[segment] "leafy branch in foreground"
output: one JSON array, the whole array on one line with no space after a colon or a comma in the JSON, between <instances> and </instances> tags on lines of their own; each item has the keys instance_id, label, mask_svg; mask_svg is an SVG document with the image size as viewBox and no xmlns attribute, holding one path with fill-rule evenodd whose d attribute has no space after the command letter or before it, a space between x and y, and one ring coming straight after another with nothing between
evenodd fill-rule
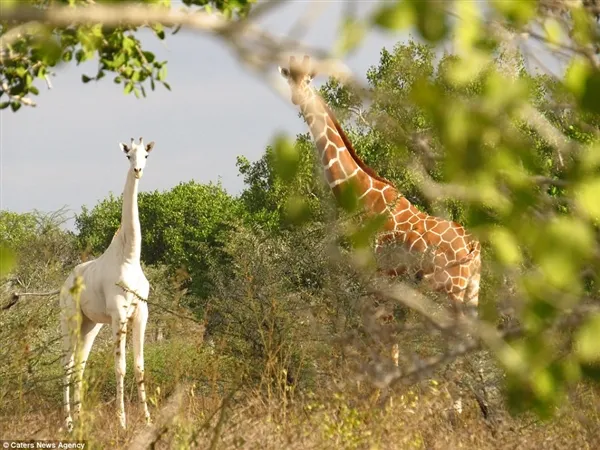
<instances>
[{"instance_id":1,"label":"leafy branch in foreground","mask_svg":"<svg viewBox=\"0 0 600 450\"><path fill-rule=\"evenodd\" d=\"M68 19L59 22L45 19L60 16L60 11L78 11L94 8L85 0L55 2L52 6L40 0L28 0L17 4L3 4L0 20L0 110L9 107L15 112L24 105L36 106L31 97L40 94L35 79L44 80L48 88L52 87L50 77L56 74L52 71L59 65L74 62L78 65L93 59L98 59L97 71L93 74L82 74L82 82L98 81L112 73L114 83L122 85L125 94L133 93L137 97L145 97L149 87L153 91L158 83L171 90L167 80L167 61L158 61L154 53L143 48L137 33L140 29L149 29L160 41L166 38L165 27L160 20L140 20L129 23L125 20L120 20L116 23L108 23L100 17L96 20L75 23ZM238 0L231 2L200 0L189 0L184 2L188 6L200 6L206 9L214 8L223 14L223 22L240 15L246 14L253 0ZM170 0L142 0L125 4L124 8L147 5L157 12L168 11L171 4ZM56 4L65 4L64 10ZM27 10L28 14L18 13Z\"/></svg>"}]
</instances>

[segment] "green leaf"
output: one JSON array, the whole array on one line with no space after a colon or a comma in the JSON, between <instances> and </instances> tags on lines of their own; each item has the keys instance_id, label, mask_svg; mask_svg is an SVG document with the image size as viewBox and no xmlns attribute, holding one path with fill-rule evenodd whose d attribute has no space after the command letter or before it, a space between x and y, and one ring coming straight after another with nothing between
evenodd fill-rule
<instances>
[{"instance_id":1,"label":"green leaf","mask_svg":"<svg viewBox=\"0 0 600 450\"><path fill-rule=\"evenodd\" d=\"M136 43L135 39L129 36L126 36L123 40L122 44L122 48L127 51L130 51L134 49L136 44Z\"/></svg>"},{"instance_id":2,"label":"green leaf","mask_svg":"<svg viewBox=\"0 0 600 450\"><path fill-rule=\"evenodd\" d=\"M572 93L578 97L584 96L586 81L591 70L589 63L582 57L574 57L567 69L565 75L565 84Z\"/></svg>"},{"instance_id":3,"label":"green leaf","mask_svg":"<svg viewBox=\"0 0 600 450\"><path fill-rule=\"evenodd\" d=\"M359 204L359 193L356 185L353 179L348 182L343 183L337 186L338 193L337 198L338 198L338 202L341 208L350 213L357 211Z\"/></svg>"},{"instance_id":4,"label":"green leaf","mask_svg":"<svg viewBox=\"0 0 600 450\"><path fill-rule=\"evenodd\" d=\"M155 54L149 51L144 51L142 52L144 56L148 62L148 63L152 63L155 59Z\"/></svg>"},{"instance_id":5,"label":"green leaf","mask_svg":"<svg viewBox=\"0 0 600 450\"><path fill-rule=\"evenodd\" d=\"M535 15L537 8L537 0L523 0L517 1L495 0L491 0L491 5L499 12L503 15L516 26L522 26L528 23Z\"/></svg>"},{"instance_id":6,"label":"green leaf","mask_svg":"<svg viewBox=\"0 0 600 450\"><path fill-rule=\"evenodd\" d=\"M152 27L156 34L159 39L164 40L165 38L165 33L162 24L154 24Z\"/></svg>"},{"instance_id":7,"label":"green leaf","mask_svg":"<svg viewBox=\"0 0 600 450\"><path fill-rule=\"evenodd\" d=\"M298 150L288 138L282 135L277 135L273 146L274 152L274 166L280 178L285 182L290 182L295 176L297 172L300 160Z\"/></svg>"},{"instance_id":8,"label":"green leaf","mask_svg":"<svg viewBox=\"0 0 600 450\"><path fill-rule=\"evenodd\" d=\"M546 34L546 38L549 43L555 45L560 43L563 32L561 25L555 18L550 17L545 19L543 24L544 30Z\"/></svg>"},{"instance_id":9,"label":"green leaf","mask_svg":"<svg viewBox=\"0 0 600 450\"><path fill-rule=\"evenodd\" d=\"M163 81L166 79L167 75L167 67L164 63L160 69L157 76L157 80L159 81Z\"/></svg>"},{"instance_id":10,"label":"green leaf","mask_svg":"<svg viewBox=\"0 0 600 450\"><path fill-rule=\"evenodd\" d=\"M124 92L125 94L129 94L133 89L134 86L132 82L127 82L124 87Z\"/></svg>"},{"instance_id":11,"label":"green leaf","mask_svg":"<svg viewBox=\"0 0 600 450\"><path fill-rule=\"evenodd\" d=\"M585 82L584 94L580 100L582 107L592 112L596 113L600 113L600 73L594 70L594 71L590 73Z\"/></svg>"},{"instance_id":12,"label":"green leaf","mask_svg":"<svg viewBox=\"0 0 600 450\"><path fill-rule=\"evenodd\" d=\"M335 53L343 55L357 48L366 35L366 28L364 24L352 18L347 18L342 23L342 28L338 35L338 38L335 44Z\"/></svg>"},{"instance_id":13,"label":"green leaf","mask_svg":"<svg viewBox=\"0 0 600 450\"><path fill-rule=\"evenodd\" d=\"M17 101L12 101L10 105L13 112L14 112L18 111L21 107L22 105L21 103Z\"/></svg>"},{"instance_id":14,"label":"green leaf","mask_svg":"<svg viewBox=\"0 0 600 450\"><path fill-rule=\"evenodd\" d=\"M491 243L500 262L509 266L519 264L522 260L522 255L518 243L513 234L509 232L506 228L502 227L503 228L495 228L490 232L489 237Z\"/></svg>"},{"instance_id":15,"label":"green leaf","mask_svg":"<svg viewBox=\"0 0 600 450\"><path fill-rule=\"evenodd\" d=\"M447 19L443 4L435 0L408 0L412 5L416 14L416 26L423 38L432 43L437 43L445 38L449 30Z\"/></svg>"},{"instance_id":16,"label":"green leaf","mask_svg":"<svg viewBox=\"0 0 600 450\"><path fill-rule=\"evenodd\" d=\"M370 246L374 238L382 229L389 217L387 213L374 215L362 223L357 231L350 236L350 240L354 248L365 248Z\"/></svg>"},{"instance_id":17,"label":"green leaf","mask_svg":"<svg viewBox=\"0 0 600 450\"><path fill-rule=\"evenodd\" d=\"M542 369L534 372L532 376L532 384L533 390L537 397L546 400L550 400L555 393L556 389L556 384L555 380L550 371L546 369Z\"/></svg>"},{"instance_id":18,"label":"green leaf","mask_svg":"<svg viewBox=\"0 0 600 450\"><path fill-rule=\"evenodd\" d=\"M575 352L581 362L586 363L596 363L600 362L600 314L597 313L587 319L585 323L580 327L575 336Z\"/></svg>"},{"instance_id":19,"label":"green leaf","mask_svg":"<svg viewBox=\"0 0 600 450\"><path fill-rule=\"evenodd\" d=\"M86 54L84 50L83 49L79 49L75 54L75 58L78 63L84 62Z\"/></svg>"},{"instance_id":20,"label":"green leaf","mask_svg":"<svg viewBox=\"0 0 600 450\"><path fill-rule=\"evenodd\" d=\"M381 28L392 30L401 30L409 27L413 25L415 18L415 13L412 7L406 1L398 1L394 6L386 5L382 6L377 10L372 18L372 22Z\"/></svg>"},{"instance_id":21,"label":"green leaf","mask_svg":"<svg viewBox=\"0 0 600 450\"><path fill-rule=\"evenodd\" d=\"M583 5L579 5L570 9L570 13L573 20L573 29L571 35L577 44L584 46L589 45L594 35L595 24L593 21L591 16Z\"/></svg>"},{"instance_id":22,"label":"green leaf","mask_svg":"<svg viewBox=\"0 0 600 450\"><path fill-rule=\"evenodd\" d=\"M87 83L93 79L88 76L84 74L82 74L82 81L83 83Z\"/></svg>"},{"instance_id":23,"label":"green leaf","mask_svg":"<svg viewBox=\"0 0 600 450\"><path fill-rule=\"evenodd\" d=\"M124 52L119 52L113 60L113 67L114 69L118 69L126 63L127 58Z\"/></svg>"},{"instance_id":24,"label":"green leaf","mask_svg":"<svg viewBox=\"0 0 600 450\"><path fill-rule=\"evenodd\" d=\"M472 51L474 45L479 42L482 36L482 30L477 3L470 0L458 0L456 3L457 14L463 18L459 27L456 27L455 31L456 35L455 40L458 49L464 52L468 51Z\"/></svg>"},{"instance_id":25,"label":"green leaf","mask_svg":"<svg viewBox=\"0 0 600 450\"><path fill-rule=\"evenodd\" d=\"M585 215L592 219L596 219L600 218L600 177L599 177L580 184L575 190L575 197L578 206Z\"/></svg>"},{"instance_id":26,"label":"green leaf","mask_svg":"<svg viewBox=\"0 0 600 450\"><path fill-rule=\"evenodd\" d=\"M6 109L9 105L10 107L11 102L4 102L0 103L0 110L2 109Z\"/></svg>"},{"instance_id":27,"label":"green leaf","mask_svg":"<svg viewBox=\"0 0 600 450\"><path fill-rule=\"evenodd\" d=\"M305 199L299 196L290 196L285 203L284 212L285 218L290 222L294 224L298 225L307 221L310 217L310 208L308 204Z\"/></svg>"}]
</instances>

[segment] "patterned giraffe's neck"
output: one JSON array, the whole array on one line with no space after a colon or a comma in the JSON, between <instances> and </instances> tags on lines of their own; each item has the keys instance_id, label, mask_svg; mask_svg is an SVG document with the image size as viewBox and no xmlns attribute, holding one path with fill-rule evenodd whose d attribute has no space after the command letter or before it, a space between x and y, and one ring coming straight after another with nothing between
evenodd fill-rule
<instances>
[{"instance_id":1,"label":"patterned giraffe's neck","mask_svg":"<svg viewBox=\"0 0 600 450\"><path fill-rule=\"evenodd\" d=\"M326 180L338 199L344 185L352 181L359 196L363 196L376 185L384 185L393 190L391 183L378 175L360 159L347 136L342 129L334 114L319 94L312 90L305 102L299 107L308 125L316 145L319 157L323 165Z\"/></svg>"}]
</instances>

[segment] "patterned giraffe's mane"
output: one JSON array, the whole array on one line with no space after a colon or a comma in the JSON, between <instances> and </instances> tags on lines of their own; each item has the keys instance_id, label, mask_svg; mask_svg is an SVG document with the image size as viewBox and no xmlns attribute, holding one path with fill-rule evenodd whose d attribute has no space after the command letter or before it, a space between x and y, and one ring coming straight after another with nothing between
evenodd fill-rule
<instances>
[{"instance_id":1,"label":"patterned giraffe's mane","mask_svg":"<svg viewBox=\"0 0 600 450\"><path fill-rule=\"evenodd\" d=\"M317 93L316 93L319 100L333 123L336 130L342 139L345 146L353 159L362 170L373 178L387 184L392 187L394 187L392 183L388 180L379 175L360 158L354 149L353 145L340 124L332 110L322 97Z\"/></svg>"}]
</instances>

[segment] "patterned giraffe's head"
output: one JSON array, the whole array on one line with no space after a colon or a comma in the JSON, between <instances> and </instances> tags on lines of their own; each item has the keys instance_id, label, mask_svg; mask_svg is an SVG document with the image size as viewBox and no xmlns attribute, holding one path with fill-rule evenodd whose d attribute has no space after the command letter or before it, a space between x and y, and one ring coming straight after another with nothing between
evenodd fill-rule
<instances>
[{"instance_id":1,"label":"patterned giraffe's head","mask_svg":"<svg viewBox=\"0 0 600 450\"><path fill-rule=\"evenodd\" d=\"M141 178L143 174L143 170L146 164L146 160L154 145L153 141L144 146L143 137L140 137L140 141L137 145L132 137L130 145L122 143L119 144L121 149L126 155L130 163L130 168L137 179Z\"/></svg>"},{"instance_id":2,"label":"patterned giraffe's head","mask_svg":"<svg viewBox=\"0 0 600 450\"><path fill-rule=\"evenodd\" d=\"M289 60L289 67L279 67L280 74L287 80L291 90L291 100L294 105L302 105L315 95L310 84L316 74L315 71L311 70L309 56L305 55L301 62L296 61L295 57L291 56Z\"/></svg>"}]
</instances>

